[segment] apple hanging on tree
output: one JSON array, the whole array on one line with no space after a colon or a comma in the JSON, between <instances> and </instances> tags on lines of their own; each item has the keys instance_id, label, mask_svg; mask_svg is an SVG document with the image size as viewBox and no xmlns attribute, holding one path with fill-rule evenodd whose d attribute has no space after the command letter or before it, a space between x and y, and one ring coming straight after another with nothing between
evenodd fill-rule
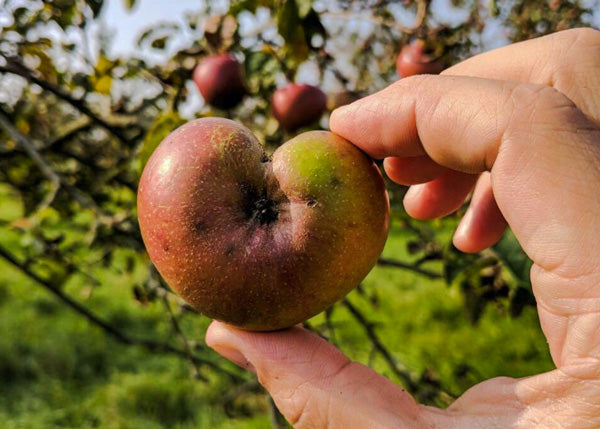
<instances>
[{"instance_id":1,"label":"apple hanging on tree","mask_svg":"<svg viewBox=\"0 0 600 429\"><path fill-rule=\"evenodd\" d=\"M142 236L151 259L166 282L186 300L205 315L248 330L276 330L297 324L324 310L359 284L375 264L387 238L389 205L383 179L376 165L360 150L339 136L326 131L314 131L301 134L278 148L270 159L250 130L233 121L221 118L203 118L185 124L169 135L154 152L143 171L138 192L138 214Z\"/></svg>"},{"instance_id":2,"label":"apple hanging on tree","mask_svg":"<svg viewBox=\"0 0 600 429\"><path fill-rule=\"evenodd\" d=\"M438 74L444 69L444 65L442 61L431 56L433 55L426 52L426 44L424 40L420 39L416 39L403 47L398 55L396 62L396 68L397 74L401 77L408 77L420 74Z\"/></svg>"},{"instance_id":3,"label":"apple hanging on tree","mask_svg":"<svg viewBox=\"0 0 600 429\"><path fill-rule=\"evenodd\" d=\"M245 84L241 65L234 56L227 54L219 54L206 57L201 60L196 67L193 74L193 79L206 103L212 106L220 109L227 110L232 108L239 104L247 92Z\"/></svg>"},{"instance_id":4,"label":"apple hanging on tree","mask_svg":"<svg viewBox=\"0 0 600 429\"><path fill-rule=\"evenodd\" d=\"M285 87L276 90L273 95L272 100L272 110L274 115L282 127L288 132L292 132L302 127L310 125L318 120L326 109L327 105L327 98L323 91L316 86L305 84L290 84Z\"/></svg>"}]
</instances>

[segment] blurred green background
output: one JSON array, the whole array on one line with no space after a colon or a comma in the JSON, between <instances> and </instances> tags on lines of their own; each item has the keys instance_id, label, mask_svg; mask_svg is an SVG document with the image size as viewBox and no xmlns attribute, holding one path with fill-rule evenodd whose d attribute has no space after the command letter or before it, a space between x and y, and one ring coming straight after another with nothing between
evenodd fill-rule
<instances>
[{"instance_id":1,"label":"blurred green background","mask_svg":"<svg viewBox=\"0 0 600 429\"><path fill-rule=\"evenodd\" d=\"M577 26L598 26L598 2L540 1L483 2L263 0L200 2L69 0L52 1L0 0L0 423L1 428L245 428L286 427L268 397L253 377L220 358L202 343L209 321L175 296L153 268L142 245L136 218L135 193L143 161L168 132L190 118L216 115L233 118L251 128L270 151L293 135L280 128L269 107L274 89L293 81L318 85L329 97L329 107L319 122L302 129L327 128L328 111L346 101L370 94L398 79L394 65L400 48L416 40L424 40L428 54L445 66L493 47ZM382 259L360 286L345 299L304 324L341 348L349 357L366 364L405 387L421 401L443 407L475 383L494 376L521 377L553 368L540 327L528 278L529 261L509 231L496 247L477 255L463 255L451 246L451 237L462 211L441 220L421 223L407 218L400 201L406 189L388 182L392 209L391 231ZM199 59L217 52L232 52L243 65L249 92L240 106L222 112L205 103L190 78Z\"/></svg>"}]
</instances>

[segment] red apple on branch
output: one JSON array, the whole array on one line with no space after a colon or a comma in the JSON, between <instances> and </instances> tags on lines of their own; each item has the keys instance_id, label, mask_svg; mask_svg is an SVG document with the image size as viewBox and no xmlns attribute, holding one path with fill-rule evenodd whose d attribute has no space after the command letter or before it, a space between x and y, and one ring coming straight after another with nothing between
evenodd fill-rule
<instances>
[{"instance_id":1,"label":"red apple on branch","mask_svg":"<svg viewBox=\"0 0 600 429\"><path fill-rule=\"evenodd\" d=\"M376 263L387 237L389 206L382 176L373 161L353 145L337 135L324 131L314 131L301 134L278 148L270 159L250 130L233 121L220 118L202 118L181 126L161 143L145 167L138 190L138 214L142 236L151 259L167 283L193 306L205 315L248 330L275 330L298 324L325 309L358 285Z\"/></svg>"},{"instance_id":2,"label":"red apple on branch","mask_svg":"<svg viewBox=\"0 0 600 429\"><path fill-rule=\"evenodd\" d=\"M425 51L425 41L421 39L416 39L403 47L398 55L396 62L396 68L397 74L401 77L408 77L420 74L439 74L444 68L442 61L433 57Z\"/></svg>"},{"instance_id":3,"label":"red apple on branch","mask_svg":"<svg viewBox=\"0 0 600 429\"><path fill-rule=\"evenodd\" d=\"M274 115L282 127L288 132L292 132L302 127L310 125L318 120L326 109L327 102L327 98L323 91L317 87L305 84L289 84L288 86L276 90L273 95L272 100L272 110Z\"/></svg>"},{"instance_id":4,"label":"red apple on branch","mask_svg":"<svg viewBox=\"0 0 600 429\"><path fill-rule=\"evenodd\" d=\"M246 93L246 89L241 66L234 56L227 54L220 54L207 57L201 60L194 70L193 79L205 101L210 105L217 108L225 110L233 108L240 103Z\"/></svg>"}]
</instances>

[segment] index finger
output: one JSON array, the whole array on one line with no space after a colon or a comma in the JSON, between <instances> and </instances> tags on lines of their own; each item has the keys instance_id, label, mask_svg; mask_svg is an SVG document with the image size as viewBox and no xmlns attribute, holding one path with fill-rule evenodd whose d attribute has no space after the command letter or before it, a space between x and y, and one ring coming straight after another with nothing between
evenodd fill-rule
<instances>
[{"instance_id":1,"label":"index finger","mask_svg":"<svg viewBox=\"0 0 600 429\"><path fill-rule=\"evenodd\" d=\"M457 76L432 76L422 75L403 79L377 93L335 110L330 117L330 129L354 143L374 158L399 157L409 157L427 155L440 165L467 173L479 173L487 169L485 160L494 158L502 134L506 129L517 106L509 103L518 84L478 78ZM426 150L421 143L426 143Z\"/></svg>"}]
</instances>

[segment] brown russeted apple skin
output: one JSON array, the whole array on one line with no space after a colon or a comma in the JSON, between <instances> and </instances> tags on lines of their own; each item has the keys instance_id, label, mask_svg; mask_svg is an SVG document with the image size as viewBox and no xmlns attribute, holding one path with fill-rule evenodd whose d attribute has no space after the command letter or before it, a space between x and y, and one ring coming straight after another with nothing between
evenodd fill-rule
<instances>
[{"instance_id":1,"label":"brown russeted apple skin","mask_svg":"<svg viewBox=\"0 0 600 429\"><path fill-rule=\"evenodd\" d=\"M247 330L278 330L299 323L324 310L359 284L375 264L384 246L388 230L389 204L382 177L376 165L361 151L341 137L326 131L314 131L301 134L278 148L270 161L257 140L249 130L233 121L220 118L203 118L185 124L168 136L152 155L143 172L138 191L138 215L143 239L151 259L168 284L193 306L207 316Z\"/></svg>"},{"instance_id":2,"label":"brown russeted apple skin","mask_svg":"<svg viewBox=\"0 0 600 429\"><path fill-rule=\"evenodd\" d=\"M438 74L444 69L444 65L440 60L432 58L429 54L425 53L425 43L423 40L417 39L402 48L396 60L396 68L397 74L401 77L408 77L420 74Z\"/></svg>"},{"instance_id":3,"label":"brown russeted apple skin","mask_svg":"<svg viewBox=\"0 0 600 429\"><path fill-rule=\"evenodd\" d=\"M286 131L291 132L295 131L302 127L308 126L320 119L327 106L327 98L323 91L317 87L306 84L290 84L287 86L276 90L273 95L272 100L272 110L274 115L280 124Z\"/></svg>"},{"instance_id":4,"label":"brown russeted apple skin","mask_svg":"<svg viewBox=\"0 0 600 429\"><path fill-rule=\"evenodd\" d=\"M231 54L220 54L206 57L201 60L194 70L193 79L205 101L209 104L220 109L227 110L232 108L239 104L247 92L240 63Z\"/></svg>"}]
</instances>

